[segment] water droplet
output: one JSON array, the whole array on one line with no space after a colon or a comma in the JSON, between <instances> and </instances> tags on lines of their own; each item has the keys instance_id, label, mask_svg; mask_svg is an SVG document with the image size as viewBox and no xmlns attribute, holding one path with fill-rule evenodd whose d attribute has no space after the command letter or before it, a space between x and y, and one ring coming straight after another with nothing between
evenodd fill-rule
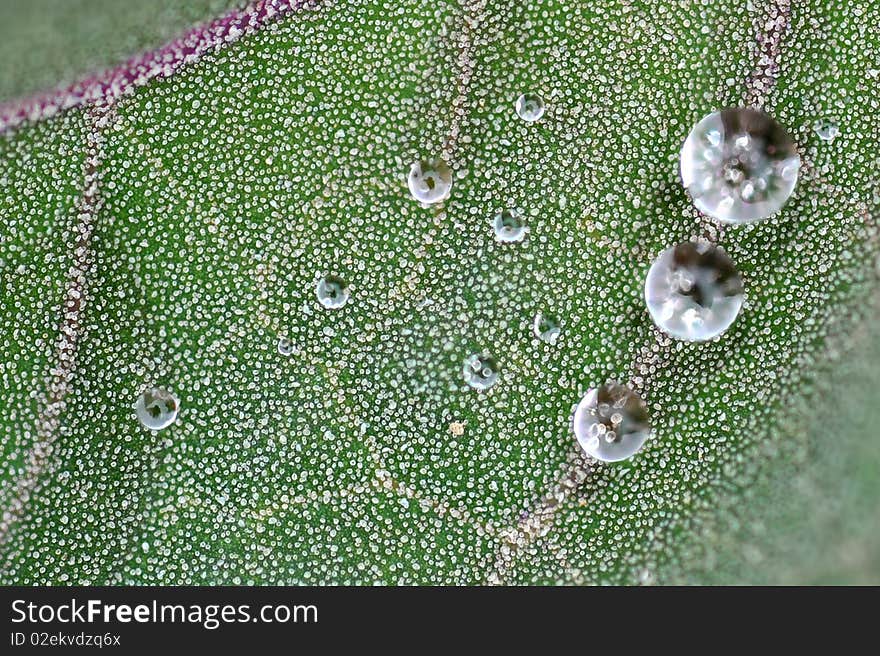
<instances>
[{"instance_id":1,"label":"water droplet","mask_svg":"<svg viewBox=\"0 0 880 656\"><path fill-rule=\"evenodd\" d=\"M522 119L528 122L533 122L538 120L543 116L545 109L544 101L540 95L532 93L524 93L517 98L516 105L516 113Z\"/></svg>"},{"instance_id":2,"label":"water droplet","mask_svg":"<svg viewBox=\"0 0 880 656\"><path fill-rule=\"evenodd\" d=\"M293 342L289 339L283 336L278 338L277 347L278 353L284 356L289 356L293 353L294 347Z\"/></svg>"},{"instance_id":3,"label":"water droplet","mask_svg":"<svg viewBox=\"0 0 880 656\"><path fill-rule=\"evenodd\" d=\"M827 119L818 119L813 126L814 131L821 140L827 142L833 141L839 134L840 130L837 124Z\"/></svg>"},{"instance_id":4,"label":"water droplet","mask_svg":"<svg viewBox=\"0 0 880 656\"><path fill-rule=\"evenodd\" d=\"M441 159L435 158L433 159L421 160L412 164L408 178L408 185L413 198L422 203L431 204L442 202L449 196L453 181L451 168Z\"/></svg>"},{"instance_id":5,"label":"water droplet","mask_svg":"<svg viewBox=\"0 0 880 656\"><path fill-rule=\"evenodd\" d=\"M135 405L136 416L146 428L154 430L162 430L176 421L179 409L179 401L173 394L161 388L148 388L138 398Z\"/></svg>"},{"instance_id":6,"label":"water droplet","mask_svg":"<svg viewBox=\"0 0 880 656\"><path fill-rule=\"evenodd\" d=\"M319 301L323 307L330 309L338 309L344 306L349 299L350 293L347 285L343 279L337 276L330 274L320 279L316 286L316 294Z\"/></svg>"},{"instance_id":7,"label":"water droplet","mask_svg":"<svg viewBox=\"0 0 880 656\"><path fill-rule=\"evenodd\" d=\"M533 332L538 339L552 345L556 343L561 333L561 323L553 316L538 312L535 316L533 322Z\"/></svg>"},{"instance_id":8,"label":"water droplet","mask_svg":"<svg viewBox=\"0 0 880 656\"><path fill-rule=\"evenodd\" d=\"M573 420L573 430L579 444L587 454L599 460L610 462L624 460L632 456L639 450L650 435L651 426L647 408L641 397L625 385L611 382L596 388L590 389L577 406Z\"/></svg>"},{"instance_id":9,"label":"water droplet","mask_svg":"<svg viewBox=\"0 0 880 656\"><path fill-rule=\"evenodd\" d=\"M485 354L473 354L464 361L463 370L463 376L466 383L471 387L478 390L487 390L497 382L499 374L499 368L495 360L492 356Z\"/></svg>"},{"instance_id":10,"label":"water droplet","mask_svg":"<svg viewBox=\"0 0 880 656\"><path fill-rule=\"evenodd\" d=\"M496 214L493 221L493 225L496 238L499 242L506 243L512 243L521 242L528 231L521 214L516 209L505 209Z\"/></svg>"},{"instance_id":11,"label":"water droplet","mask_svg":"<svg viewBox=\"0 0 880 656\"><path fill-rule=\"evenodd\" d=\"M780 210L790 196L796 184L801 161L795 146L785 129L767 114L751 108L734 108L712 113L704 118L692 129L682 148L680 164L683 184L689 191L697 208L702 212L724 223L741 223L759 220L770 216Z\"/></svg>"},{"instance_id":12,"label":"water droplet","mask_svg":"<svg viewBox=\"0 0 880 656\"><path fill-rule=\"evenodd\" d=\"M650 267L645 284L645 298L650 315L660 329L675 338L693 341L704 341L717 336L729 327L740 311L743 301L743 282L733 262L722 248L705 242L698 243L685 242L662 252Z\"/></svg>"}]
</instances>

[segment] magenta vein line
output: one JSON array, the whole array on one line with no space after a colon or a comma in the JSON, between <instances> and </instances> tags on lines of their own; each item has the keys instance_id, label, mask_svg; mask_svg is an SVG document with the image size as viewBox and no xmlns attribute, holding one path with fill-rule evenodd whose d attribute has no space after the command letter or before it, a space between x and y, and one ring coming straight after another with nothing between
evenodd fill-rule
<instances>
[{"instance_id":1,"label":"magenta vein line","mask_svg":"<svg viewBox=\"0 0 880 656\"><path fill-rule=\"evenodd\" d=\"M157 78L167 78L184 66L198 60L205 54L224 44L235 42L243 36L254 32L278 18L298 10L317 7L321 0L256 0L245 7L234 10L212 21L197 27L158 49L132 57L121 65L65 86L18 100L0 104L0 133L26 123L47 119L64 110L92 103L111 105L121 97Z\"/></svg>"}]
</instances>

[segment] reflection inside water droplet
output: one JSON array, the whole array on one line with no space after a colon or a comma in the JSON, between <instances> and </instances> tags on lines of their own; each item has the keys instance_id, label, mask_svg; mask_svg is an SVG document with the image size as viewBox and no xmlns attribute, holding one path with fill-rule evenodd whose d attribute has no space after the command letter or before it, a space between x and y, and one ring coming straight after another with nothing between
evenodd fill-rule
<instances>
[{"instance_id":1,"label":"reflection inside water droplet","mask_svg":"<svg viewBox=\"0 0 880 656\"><path fill-rule=\"evenodd\" d=\"M500 242L505 243L514 243L521 242L524 238L527 232L527 228L520 212L514 209L505 209L496 214L493 221L493 227L496 239Z\"/></svg>"},{"instance_id":2,"label":"reflection inside water droplet","mask_svg":"<svg viewBox=\"0 0 880 656\"><path fill-rule=\"evenodd\" d=\"M840 131L839 126L832 121L825 119L820 119L815 122L813 126L814 131L819 138L823 141L830 142L834 140L838 135Z\"/></svg>"},{"instance_id":3,"label":"reflection inside water droplet","mask_svg":"<svg viewBox=\"0 0 880 656\"><path fill-rule=\"evenodd\" d=\"M283 336L279 338L277 344L277 350L280 355L285 356L290 356L293 352L294 346L291 340Z\"/></svg>"},{"instance_id":4,"label":"reflection inside water droplet","mask_svg":"<svg viewBox=\"0 0 880 656\"><path fill-rule=\"evenodd\" d=\"M540 95L533 93L524 93L518 97L515 107L517 115L526 122L533 122L538 120L543 116L545 109L544 102Z\"/></svg>"},{"instance_id":5,"label":"reflection inside water droplet","mask_svg":"<svg viewBox=\"0 0 880 656\"><path fill-rule=\"evenodd\" d=\"M543 313L537 313L533 320L533 332L537 338L549 344L555 344L561 333L561 325L557 318L554 316Z\"/></svg>"},{"instance_id":6,"label":"reflection inside water droplet","mask_svg":"<svg viewBox=\"0 0 880 656\"><path fill-rule=\"evenodd\" d=\"M478 390L485 390L490 388L497 382L499 374L499 368L497 363L492 356L485 354L473 354L464 360L463 369L463 376L466 383L471 387Z\"/></svg>"},{"instance_id":7,"label":"reflection inside water droplet","mask_svg":"<svg viewBox=\"0 0 880 656\"><path fill-rule=\"evenodd\" d=\"M139 420L147 429L160 430L172 424L176 420L179 409L178 399L171 393L161 388L153 388L146 389L138 398L135 405L136 414Z\"/></svg>"},{"instance_id":8,"label":"reflection inside water droplet","mask_svg":"<svg viewBox=\"0 0 880 656\"><path fill-rule=\"evenodd\" d=\"M693 341L704 341L719 335L731 325L740 311L743 301L743 282L733 262L722 248L705 242L699 244L684 242L661 253L651 266L645 282L645 299L650 314L657 326L672 337Z\"/></svg>"},{"instance_id":9,"label":"reflection inside water droplet","mask_svg":"<svg viewBox=\"0 0 880 656\"><path fill-rule=\"evenodd\" d=\"M453 183L452 172L448 165L441 158L432 158L418 161L412 164L408 177L408 187L413 198L422 203L429 204L439 203L448 198Z\"/></svg>"},{"instance_id":10,"label":"reflection inside water droplet","mask_svg":"<svg viewBox=\"0 0 880 656\"><path fill-rule=\"evenodd\" d=\"M689 134L682 148L680 162L682 180L698 209L707 215L727 223L742 223L766 218L780 210L790 196L797 182L800 160L795 145L783 127L765 113L751 108L735 108L713 113L701 120Z\"/></svg>"},{"instance_id":11,"label":"reflection inside water droplet","mask_svg":"<svg viewBox=\"0 0 880 656\"><path fill-rule=\"evenodd\" d=\"M639 451L650 434L651 428L647 407L641 397L628 387L614 382L610 382L597 388L590 389L579 403L574 414L573 425L574 434L579 444L588 455L603 461L617 461L627 459Z\"/></svg>"},{"instance_id":12,"label":"reflection inside water droplet","mask_svg":"<svg viewBox=\"0 0 880 656\"><path fill-rule=\"evenodd\" d=\"M347 285L341 277L330 274L320 279L316 286L316 293L318 300L323 307L330 309L338 309L344 306L349 299L350 293Z\"/></svg>"}]
</instances>

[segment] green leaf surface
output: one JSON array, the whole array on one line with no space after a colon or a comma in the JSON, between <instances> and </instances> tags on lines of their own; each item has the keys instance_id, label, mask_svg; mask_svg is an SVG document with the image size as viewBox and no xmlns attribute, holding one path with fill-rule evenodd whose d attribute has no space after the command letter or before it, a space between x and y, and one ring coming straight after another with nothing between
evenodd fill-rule
<instances>
[{"instance_id":1,"label":"green leaf surface","mask_svg":"<svg viewBox=\"0 0 880 656\"><path fill-rule=\"evenodd\" d=\"M793 408L808 408L829 352L866 316L877 281L877 76L880 11L870 3L796 2L785 30L787 3L703 2L498 3L347 0L292 12L97 107L78 108L9 131L0 142L3 220L0 229L2 375L9 409L2 414L0 577L4 583L589 583L714 582L706 551L724 554L726 582L746 577L730 550L745 504L773 508L782 473L829 437L792 429ZM709 111L757 99L790 130L805 163L797 190L783 212L764 223L719 229L696 212L677 179L678 151L690 127ZM702 233L720 241L744 274L747 302L737 322L717 341L699 344L672 341L657 334L644 307L642 281L657 252ZM570 431L571 411L586 389L611 379L636 380L646 393L656 436L635 458L620 464L582 464ZM413 160L442 154L455 172L451 197L440 206L422 207L409 195L405 177ZM182 402L178 421L159 433L141 427L132 409L140 391L155 384L173 391ZM500 365L500 381L484 394L466 387L462 361L477 352L490 352ZM529 228L523 244L497 243L491 218L505 208L519 208ZM329 272L350 284L351 300L337 311L319 305L314 284ZM523 91L538 91L548 104L543 119L526 124L513 109ZM531 323L539 311L560 318L563 333L552 346L535 338ZM840 124L840 136L823 142L812 128L819 118ZM574 492L562 484L574 471L584 476ZM288 357L277 351L282 337L295 347Z\"/></svg>"}]
</instances>

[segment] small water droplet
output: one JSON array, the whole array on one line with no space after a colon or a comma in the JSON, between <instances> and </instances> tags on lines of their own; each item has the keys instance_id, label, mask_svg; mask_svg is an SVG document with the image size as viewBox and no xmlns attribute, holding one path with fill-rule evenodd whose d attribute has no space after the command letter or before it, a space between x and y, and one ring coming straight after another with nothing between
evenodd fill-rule
<instances>
[{"instance_id":1,"label":"small water droplet","mask_svg":"<svg viewBox=\"0 0 880 656\"><path fill-rule=\"evenodd\" d=\"M743 301L743 282L733 262L722 248L705 242L698 243L684 242L662 252L650 267L645 284L645 298L650 315L657 326L672 337L692 341L704 341L719 335L731 325L740 311Z\"/></svg>"},{"instance_id":2,"label":"small water droplet","mask_svg":"<svg viewBox=\"0 0 880 656\"><path fill-rule=\"evenodd\" d=\"M280 355L285 356L289 356L293 353L294 349L293 342L289 339L283 336L279 338L277 344L277 350Z\"/></svg>"},{"instance_id":3,"label":"small water droplet","mask_svg":"<svg viewBox=\"0 0 880 656\"><path fill-rule=\"evenodd\" d=\"M683 146L680 157L681 177L697 208L709 216L726 223L743 223L767 218L781 209L790 196L797 182L800 160L795 145L784 128L764 112L750 108L734 108L712 113L704 118L692 129Z\"/></svg>"},{"instance_id":4,"label":"small water droplet","mask_svg":"<svg viewBox=\"0 0 880 656\"><path fill-rule=\"evenodd\" d=\"M524 93L518 97L515 107L517 115L526 122L533 122L538 120L543 116L545 109L544 101L540 95L533 93Z\"/></svg>"},{"instance_id":5,"label":"small water droplet","mask_svg":"<svg viewBox=\"0 0 880 656\"><path fill-rule=\"evenodd\" d=\"M318 300L323 307L330 309L340 309L349 301L350 293L348 286L342 278L338 276L330 274L325 276L319 280L316 286L316 293Z\"/></svg>"},{"instance_id":6,"label":"small water droplet","mask_svg":"<svg viewBox=\"0 0 880 656\"><path fill-rule=\"evenodd\" d=\"M821 140L827 142L832 142L839 134L840 130L837 124L827 119L818 119L813 126L814 131Z\"/></svg>"},{"instance_id":7,"label":"small water droplet","mask_svg":"<svg viewBox=\"0 0 880 656\"><path fill-rule=\"evenodd\" d=\"M453 181L451 168L441 159L433 158L418 161L412 164L408 177L408 185L413 198L422 203L433 204L441 202L447 198L451 191Z\"/></svg>"},{"instance_id":8,"label":"small water droplet","mask_svg":"<svg viewBox=\"0 0 880 656\"><path fill-rule=\"evenodd\" d=\"M561 333L561 325L557 318L551 315L539 312L535 316L533 322L533 332L538 339L552 345L556 343Z\"/></svg>"},{"instance_id":9,"label":"small water droplet","mask_svg":"<svg viewBox=\"0 0 880 656\"><path fill-rule=\"evenodd\" d=\"M499 374L499 368L497 363L493 357L487 354L473 354L464 360L463 369L463 376L466 383L471 387L478 390L487 390L497 382Z\"/></svg>"},{"instance_id":10,"label":"small water droplet","mask_svg":"<svg viewBox=\"0 0 880 656\"><path fill-rule=\"evenodd\" d=\"M527 229L522 216L516 209L505 209L496 214L493 221L493 226L496 238L499 242L506 243L514 243L521 242L527 233Z\"/></svg>"},{"instance_id":11,"label":"small water droplet","mask_svg":"<svg viewBox=\"0 0 880 656\"><path fill-rule=\"evenodd\" d=\"M135 405L136 416L146 428L154 430L161 430L174 423L178 415L179 407L179 401L173 394L161 388L153 388L146 389L138 398Z\"/></svg>"},{"instance_id":12,"label":"small water droplet","mask_svg":"<svg viewBox=\"0 0 880 656\"><path fill-rule=\"evenodd\" d=\"M650 434L651 425L646 405L640 396L628 387L614 382L610 382L597 388L590 389L577 406L573 420L573 428L576 439L587 454L599 460L611 462L625 460L639 451Z\"/></svg>"}]
</instances>

